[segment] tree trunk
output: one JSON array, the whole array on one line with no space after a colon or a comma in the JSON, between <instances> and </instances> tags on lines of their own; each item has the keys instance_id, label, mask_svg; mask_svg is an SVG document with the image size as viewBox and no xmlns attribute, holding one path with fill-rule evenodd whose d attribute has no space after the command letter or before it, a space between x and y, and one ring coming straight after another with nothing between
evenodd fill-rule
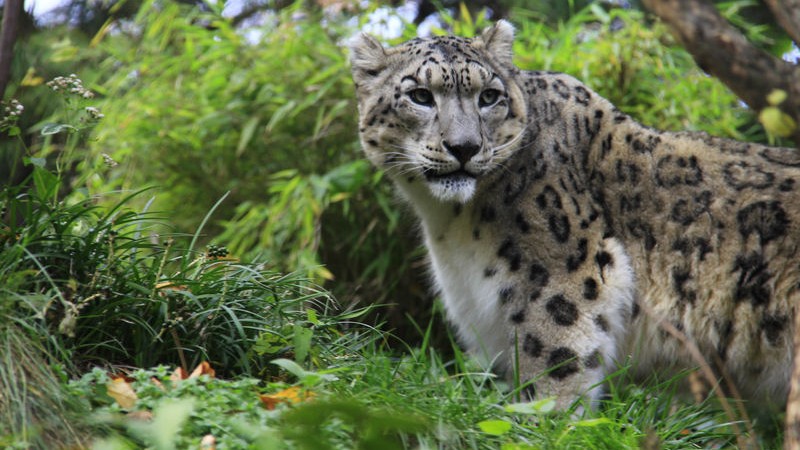
<instances>
[{"instance_id":1,"label":"tree trunk","mask_svg":"<svg viewBox=\"0 0 800 450\"><path fill-rule=\"evenodd\" d=\"M4 98L6 88L10 80L11 74L11 65L13 58L13 50L19 31L19 24L23 9L23 0L5 0L2 22L2 30L0 30L0 100Z\"/></svg>"}]
</instances>

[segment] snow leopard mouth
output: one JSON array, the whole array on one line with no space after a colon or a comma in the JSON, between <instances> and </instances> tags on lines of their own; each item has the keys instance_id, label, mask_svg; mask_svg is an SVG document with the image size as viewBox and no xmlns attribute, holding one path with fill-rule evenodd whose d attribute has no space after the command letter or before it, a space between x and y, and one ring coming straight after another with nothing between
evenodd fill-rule
<instances>
[{"instance_id":1,"label":"snow leopard mouth","mask_svg":"<svg viewBox=\"0 0 800 450\"><path fill-rule=\"evenodd\" d=\"M467 202L474 196L477 183L476 176L463 169L457 170L445 173L436 173L434 172L426 173L426 178L429 189L435 198L444 201L454 201L463 204Z\"/></svg>"},{"instance_id":2,"label":"snow leopard mouth","mask_svg":"<svg viewBox=\"0 0 800 450\"><path fill-rule=\"evenodd\" d=\"M450 172L444 173L439 173L431 169L424 170L424 175L428 181L445 181L449 180L456 181L462 179L476 179L477 175L470 172L462 168Z\"/></svg>"}]
</instances>

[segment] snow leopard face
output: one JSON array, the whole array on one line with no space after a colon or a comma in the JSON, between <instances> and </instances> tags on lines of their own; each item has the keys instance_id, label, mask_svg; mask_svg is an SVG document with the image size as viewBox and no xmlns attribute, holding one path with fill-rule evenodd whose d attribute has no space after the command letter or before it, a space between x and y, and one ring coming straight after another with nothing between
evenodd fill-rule
<instances>
[{"instance_id":1,"label":"snow leopard face","mask_svg":"<svg viewBox=\"0 0 800 450\"><path fill-rule=\"evenodd\" d=\"M516 71L511 62L511 47L513 32L509 24L500 22L474 39L449 36L413 40L394 48L385 49L374 39L361 34L352 44L352 64L359 102L361 141L367 155L375 165L386 170L392 177L423 182L436 199L465 203L472 198L481 177L497 169L518 148L524 134L526 113L523 94L513 77Z\"/></svg>"}]
</instances>

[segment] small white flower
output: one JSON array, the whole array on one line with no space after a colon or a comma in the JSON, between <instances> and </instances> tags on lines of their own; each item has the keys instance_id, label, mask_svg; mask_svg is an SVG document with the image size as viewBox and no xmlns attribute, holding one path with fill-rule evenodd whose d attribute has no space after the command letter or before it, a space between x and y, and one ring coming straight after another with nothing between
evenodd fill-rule
<instances>
[{"instance_id":1,"label":"small white flower","mask_svg":"<svg viewBox=\"0 0 800 450\"><path fill-rule=\"evenodd\" d=\"M109 167L116 167L118 164L111 156L105 153L100 153L104 160L104 163Z\"/></svg>"},{"instance_id":2,"label":"small white flower","mask_svg":"<svg viewBox=\"0 0 800 450\"><path fill-rule=\"evenodd\" d=\"M101 119L104 117L104 113L103 115L98 108L94 107L86 107L85 110L87 114L89 114L92 119L97 120Z\"/></svg>"}]
</instances>

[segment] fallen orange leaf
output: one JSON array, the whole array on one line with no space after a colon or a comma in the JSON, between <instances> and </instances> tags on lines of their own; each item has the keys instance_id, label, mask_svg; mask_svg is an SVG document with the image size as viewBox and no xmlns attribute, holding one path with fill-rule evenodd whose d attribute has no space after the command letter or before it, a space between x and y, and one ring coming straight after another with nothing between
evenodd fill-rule
<instances>
[{"instance_id":1,"label":"fallen orange leaf","mask_svg":"<svg viewBox=\"0 0 800 450\"><path fill-rule=\"evenodd\" d=\"M182 380L188 378L188 374L180 367L178 367L170 376L170 380L173 382L181 381Z\"/></svg>"},{"instance_id":2,"label":"fallen orange leaf","mask_svg":"<svg viewBox=\"0 0 800 450\"><path fill-rule=\"evenodd\" d=\"M155 377L151 377L150 380L154 385L161 389L161 390L166 392L166 389L164 385Z\"/></svg>"},{"instance_id":3,"label":"fallen orange leaf","mask_svg":"<svg viewBox=\"0 0 800 450\"><path fill-rule=\"evenodd\" d=\"M201 450L215 450L216 448L216 440L214 436L210 434L206 434L201 440L200 447Z\"/></svg>"},{"instance_id":4,"label":"fallen orange leaf","mask_svg":"<svg viewBox=\"0 0 800 450\"><path fill-rule=\"evenodd\" d=\"M135 378L132 377L124 371L120 371L118 372L107 372L108 379L109 378L113 380L120 379L121 379L129 383L135 382Z\"/></svg>"},{"instance_id":5,"label":"fallen orange leaf","mask_svg":"<svg viewBox=\"0 0 800 450\"><path fill-rule=\"evenodd\" d=\"M199 364L189 376L189 378L195 378L201 375L208 375L212 378L216 377L215 376L215 370L211 367L209 363L204 361Z\"/></svg>"},{"instance_id":6,"label":"fallen orange leaf","mask_svg":"<svg viewBox=\"0 0 800 450\"><path fill-rule=\"evenodd\" d=\"M174 382L180 381L189 378L196 378L202 375L207 375L214 379L215 375L215 371L208 362L204 361L194 368L191 374L187 374L183 369L184 368L179 367L170 375L170 380Z\"/></svg>"},{"instance_id":7,"label":"fallen orange leaf","mask_svg":"<svg viewBox=\"0 0 800 450\"><path fill-rule=\"evenodd\" d=\"M298 386L293 386L273 394L261 394L259 397L264 407L269 410L273 410L280 403L287 403L294 404L312 399L315 395L312 391L304 391Z\"/></svg>"},{"instance_id":8,"label":"fallen orange leaf","mask_svg":"<svg viewBox=\"0 0 800 450\"><path fill-rule=\"evenodd\" d=\"M131 409L137 402L138 398L130 383L123 378L119 377L112 380L111 383L107 384L107 394L115 400L123 409Z\"/></svg>"}]
</instances>

